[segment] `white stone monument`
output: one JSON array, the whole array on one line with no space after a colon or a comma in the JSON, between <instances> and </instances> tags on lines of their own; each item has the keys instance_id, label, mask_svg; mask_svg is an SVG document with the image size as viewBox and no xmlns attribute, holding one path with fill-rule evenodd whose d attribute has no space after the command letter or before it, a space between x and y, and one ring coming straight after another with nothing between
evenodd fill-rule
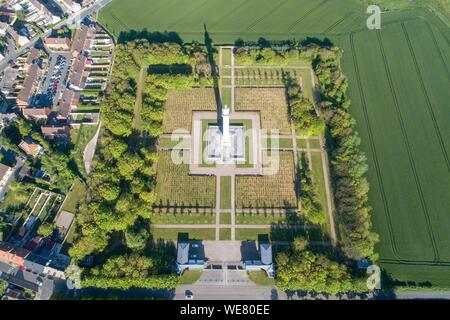
<instances>
[{"instance_id":1,"label":"white stone monument","mask_svg":"<svg viewBox=\"0 0 450 320\"><path fill-rule=\"evenodd\" d=\"M226 104L222 110L223 131L222 134L221 145L222 153L221 151L222 157L222 161L225 162L230 162L232 157L231 152L231 146L230 125L230 110Z\"/></svg>"}]
</instances>

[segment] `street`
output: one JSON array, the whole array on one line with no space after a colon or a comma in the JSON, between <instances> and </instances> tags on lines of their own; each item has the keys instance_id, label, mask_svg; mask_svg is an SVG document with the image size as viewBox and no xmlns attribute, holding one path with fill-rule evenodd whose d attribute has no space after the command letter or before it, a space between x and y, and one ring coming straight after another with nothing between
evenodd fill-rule
<instances>
[{"instance_id":1,"label":"street","mask_svg":"<svg viewBox=\"0 0 450 320\"><path fill-rule=\"evenodd\" d=\"M185 300L185 295L187 290L193 293L194 300L270 300L287 299L286 294L277 290L273 287L267 286L258 286L254 285L244 286L245 285L240 286L228 285L230 286L216 285L180 285L175 292L175 300Z\"/></svg>"}]
</instances>

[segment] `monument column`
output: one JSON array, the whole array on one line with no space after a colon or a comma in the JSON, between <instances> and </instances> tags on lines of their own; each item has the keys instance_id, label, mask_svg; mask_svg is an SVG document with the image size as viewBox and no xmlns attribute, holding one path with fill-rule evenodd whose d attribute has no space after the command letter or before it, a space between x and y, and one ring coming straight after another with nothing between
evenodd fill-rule
<instances>
[{"instance_id":1,"label":"monument column","mask_svg":"<svg viewBox=\"0 0 450 320\"><path fill-rule=\"evenodd\" d=\"M222 134L222 141L221 145L222 149L222 160L225 162L229 162L231 159L231 148L230 127L230 110L226 104L222 110L223 131Z\"/></svg>"}]
</instances>

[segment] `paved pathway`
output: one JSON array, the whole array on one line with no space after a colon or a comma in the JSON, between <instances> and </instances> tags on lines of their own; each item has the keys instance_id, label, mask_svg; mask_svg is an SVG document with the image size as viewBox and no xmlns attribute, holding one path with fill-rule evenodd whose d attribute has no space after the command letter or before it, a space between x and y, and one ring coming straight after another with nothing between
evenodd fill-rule
<instances>
[{"instance_id":1,"label":"paved pathway","mask_svg":"<svg viewBox=\"0 0 450 320\"><path fill-rule=\"evenodd\" d=\"M101 122L99 122L96 134L94 136L91 140L86 146L85 150L84 151L83 157L86 173L89 175L91 171L92 162L94 157L99 134L101 127Z\"/></svg>"}]
</instances>

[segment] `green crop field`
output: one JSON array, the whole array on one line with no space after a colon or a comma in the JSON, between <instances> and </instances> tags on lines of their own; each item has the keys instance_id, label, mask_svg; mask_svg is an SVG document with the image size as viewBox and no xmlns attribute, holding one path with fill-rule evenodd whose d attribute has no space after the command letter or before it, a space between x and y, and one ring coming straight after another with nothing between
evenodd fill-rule
<instances>
[{"instance_id":1,"label":"green crop field","mask_svg":"<svg viewBox=\"0 0 450 320\"><path fill-rule=\"evenodd\" d=\"M349 94L352 101L351 111L357 121L357 127L362 139L361 146L369 158L370 204L373 208L372 218L375 229L381 236L377 250L380 255L379 263L393 279L415 283L427 283L438 286L450 286L450 218L448 214L450 206L450 125L450 114L448 110L450 77L449 30L448 0L389 1L383 0L370 1L390 10L382 14L382 30L376 31L366 29L366 11L368 0L241 0L219 1L192 0L187 4L180 0L135 0L123 1L115 0L100 13L100 20L118 38L127 39L126 31L146 29L150 32L176 32L183 41L204 40L205 25L215 44L233 44L236 39L254 40L263 37L269 40L298 39L309 37L326 38L344 50L342 67L349 80Z\"/></svg>"}]
</instances>

